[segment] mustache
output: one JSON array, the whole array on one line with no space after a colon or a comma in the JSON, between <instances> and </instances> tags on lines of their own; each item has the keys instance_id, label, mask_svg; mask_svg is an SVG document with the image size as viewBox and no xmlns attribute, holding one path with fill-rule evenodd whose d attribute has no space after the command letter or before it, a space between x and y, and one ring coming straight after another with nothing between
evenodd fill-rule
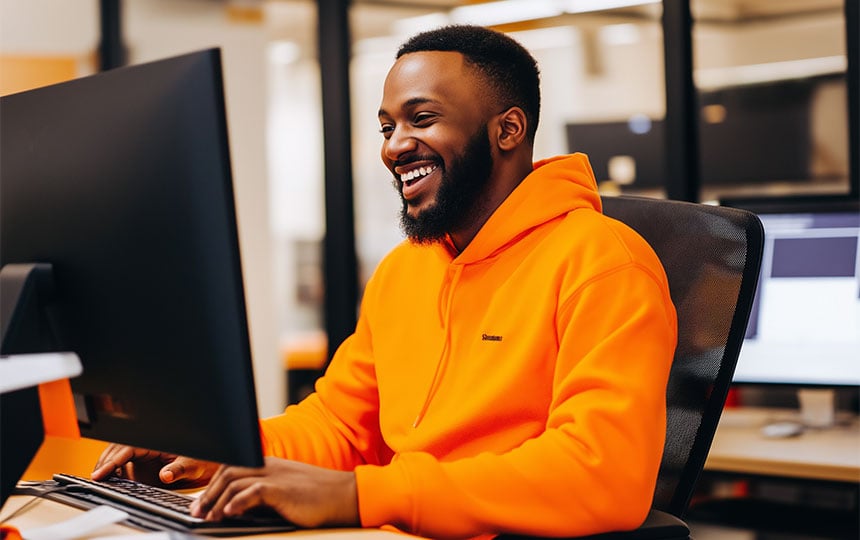
<instances>
[{"instance_id":1,"label":"mustache","mask_svg":"<svg viewBox=\"0 0 860 540\"><path fill-rule=\"evenodd\" d=\"M433 155L412 155L405 158L400 159L391 163L391 169L398 167L408 165L415 162L424 161L428 161L440 165L442 164L442 160L439 156Z\"/></svg>"}]
</instances>

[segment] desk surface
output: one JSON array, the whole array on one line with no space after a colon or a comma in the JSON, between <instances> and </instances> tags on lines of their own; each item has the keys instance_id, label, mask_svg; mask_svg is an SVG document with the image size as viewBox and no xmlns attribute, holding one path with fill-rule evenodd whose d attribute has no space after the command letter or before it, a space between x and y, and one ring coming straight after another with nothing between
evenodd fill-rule
<instances>
[{"instance_id":1,"label":"desk surface","mask_svg":"<svg viewBox=\"0 0 860 540\"><path fill-rule=\"evenodd\" d=\"M301 530L292 532L256 535L242 535L234 538L259 540L268 539L299 538L319 538L327 540L346 540L350 539L373 540L387 540L417 538L408 535L374 529L330 529L326 530ZM23 532L33 528L42 527L66 520L82 513L83 511L54 501L43 499L34 504L31 508L8 522ZM98 539L113 536L122 535L145 534L141 531L121 525L115 524L100 529L84 539ZM3 507L0 515L6 516L33 498L28 496L11 496Z\"/></svg>"},{"instance_id":2,"label":"desk surface","mask_svg":"<svg viewBox=\"0 0 860 540\"><path fill-rule=\"evenodd\" d=\"M786 438L767 438L761 432L761 427L769 422L785 419L797 419L797 414L792 411L769 409L726 409L723 414L705 465L705 470L790 477L855 483L860 482L860 423L856 417L833 427L818 429L810 429L798 436Z\"/></svg>"}]
</instances>

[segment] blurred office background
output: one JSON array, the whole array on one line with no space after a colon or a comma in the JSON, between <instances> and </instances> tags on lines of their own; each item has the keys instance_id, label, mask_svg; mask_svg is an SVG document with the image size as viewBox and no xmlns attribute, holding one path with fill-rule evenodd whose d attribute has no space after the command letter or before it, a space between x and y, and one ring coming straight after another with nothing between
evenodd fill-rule
<instances>
[{"instance_id":1,"label":"blurred office background","mask_svg":"<svg viewBox=\"0 0 860 540\"><path fill-rule=\"evenodd\" d=\"M380 137L376 117L383 80L399 43L414 32L451 22L489 24L512 34L532 51L540 62L543 80L543 115L536 142L537 158L579 150L589 154L603 192L667 197L665 152L667 103L674 103L663 65L676 59L676 51L666 49L662 2L650 0L555 1L361 0L321 3L298 0L0 0L0 92L8 93L97 72L105 67L139 63L213 46L222 47L227 107L247 296L261 412L272 415L300 395L326 358L325 275L323 268L326 215L325 162L324 143L320 56L328 41L348 46L348 119L334 136L351 142L346 157L351 168L343 199L354 206L355 295L381 257L402 238L397 226L398 200L379 158ZM699 180L693 195L702 202L735 197L857 194L849 173L850 156L846 3L841 0L692 0L691 63L697 110ZM348 14L348 36L326 35L318 40L318 20L333 10ZM287 362L297 369L289 398L284 373ZM353 266L348 242L341 267Z\"/></svg>"}]
</instances>

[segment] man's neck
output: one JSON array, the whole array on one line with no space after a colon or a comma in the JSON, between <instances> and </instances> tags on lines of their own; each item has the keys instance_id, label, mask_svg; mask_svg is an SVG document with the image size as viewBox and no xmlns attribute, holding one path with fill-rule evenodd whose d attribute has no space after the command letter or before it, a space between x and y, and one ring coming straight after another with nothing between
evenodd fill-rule
<instances>
[{"instance_id":1,"label":"man's neck","mask_svg":"<svg viewBox=\"0 0 860 540\"><path fill-rule=\"evenodd\" d=\"M527 167L521 165L515 169L501 169L497 172L499 180L493 181L493 188L489 191L480 211L476 212L476 217L460 230L450 232L448 235L453 246L459 254L464 251L489 219L508 197L533 169L532 164L529 160Z\"/></svg>"}]
</instances>

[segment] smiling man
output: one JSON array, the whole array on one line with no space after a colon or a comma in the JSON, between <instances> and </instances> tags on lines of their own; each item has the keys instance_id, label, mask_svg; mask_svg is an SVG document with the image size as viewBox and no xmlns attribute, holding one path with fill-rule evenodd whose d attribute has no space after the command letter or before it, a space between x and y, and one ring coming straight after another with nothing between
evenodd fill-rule
<instances>
[{"instance_id":1,"label":"smiling man","mask_svg":"<svg viewBox=\"0 0 860 540\"><path fill-rule=\"evenodd\" d=\"M401 223L408 238L384 258L366 287L357 329L338 350L312 396L278 416L260 421L267 462L263 469L226 467L120 446L109 447L96 467L94 479L117 473L139 478L155 473L163 484L209 484L192 511L211 519L240 514L256 506L268 506L301 526L341 525L388 526L431 537L468 537L509 533L563 537L634 528L643 521L651 504L665 433L665 387L676 339L676 322L663 269L649 246L629 228L604 216L588 159L580 153L532 163L540 100L538 67L529 52L506 35L480 27L452 26L419 34L403 44L385 82L379 118L383 138L381 156L402 199Z\"/></svg>"}]
</instances>

